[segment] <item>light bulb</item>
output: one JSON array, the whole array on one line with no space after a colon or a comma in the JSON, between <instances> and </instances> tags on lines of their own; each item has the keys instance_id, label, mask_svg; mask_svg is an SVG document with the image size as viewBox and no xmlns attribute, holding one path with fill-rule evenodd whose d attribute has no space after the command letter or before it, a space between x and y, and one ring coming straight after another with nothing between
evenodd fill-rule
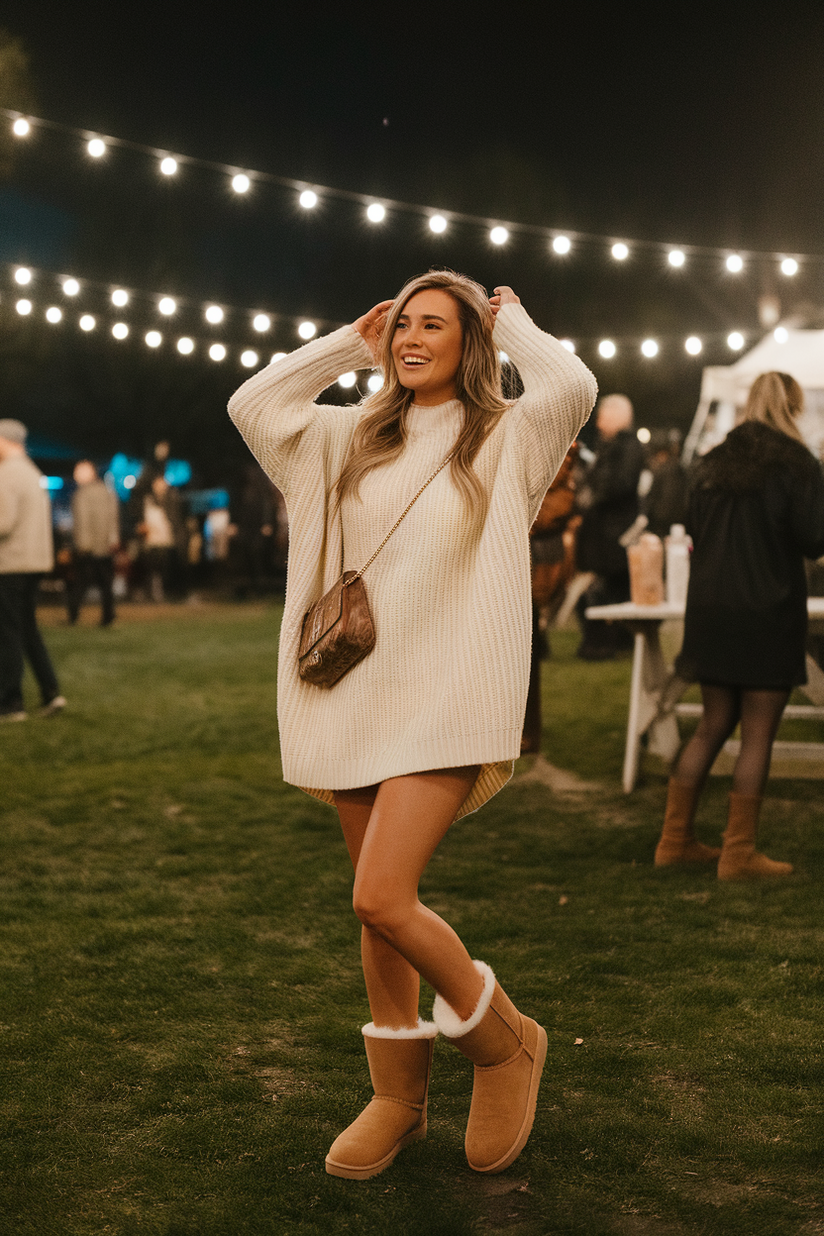
<instances>
[{"instance_id":1,"label":"light bulb","mask_svg":"<svg viewBox=\"0 0 824 1236\"><path fill-rule=\"evenodd\" d=\"M115 289L111 295L111 302L117 307L125 307L129 302L129 293L123 289Z\"/></svg>"},{"instance_id":2,"label":"light bulb","mask_svg":"<svg viewBox=\"0 0 824 1236\"><path fill-rule=\"evenodd\" d=\"M158 311L165 316L172 316L176 311L177 306L174 299L170 297L163 297L158 303Z\"/></svg>"},{"instance_id":3,"label":"light bulb","mask_svg":"<svg viewBox=\"0 0 824 1236\"><path fill-rule=\"evenodd\" d=\"M371 203L367 209L366 214L370 222L377 223L382 222L386 214L385 208L380 203Z\"/></svg>"},{"instance_id":4,"label":"light bulb","mask_svg":"<svg viewBox=\"0 0 824 1236\"><path fill-rule=\"evenodd\" d=\"M153 330L151 330L145 334L145 341L148 346L152 348L158 348L162 342L162 336L160 332Z\"/></svg>"},{"instance_id":5,"label":"light bulb","mask_svg":"<svg viewBox=\"0 0 824 1236\"><path fill-rule=\"evenodd\" d=\"M440 234L444 232L447 228L447 220L442 214L435 214L429 217L429 227L433 233Z\"/></svg>"},{"instance_id":6,"label":"light bulb","mask_svg":"<svg viewBox=\"0 0 824 1236\"><path fill-rule=\"evenodd\" d=\"M773 332L773 336L776 342L780 344L785 344L789 338L788 330L782 326L777 326Z\"/></svg>"},{"instance_id":7,"label":"light bulb","mask_svg":"<svg viewBox=\"0 0 824 1236\"><path fill-rule=\"evenodd\" d=\"M80 283L74 278L67 278L62 285L62 289L65 295L75 297L80 291Z\"/></svg>"},{"instance_id":8,"label":"light bulb","mask_svg":"<svg viewBox=\"0 0 824 1236\"><path fill-rule=\"evenodd\" d=\"M280 360L284 359L286 357L287 353L280 351L273 354L270 359L270 364L273 364Z\"/></svg>"},{"instance_id":9,"label":"light bulb","mask_svg":"<svg viewBox=\"0 0 824 1236\"><path fill-rule=\"evenodd\" d=\"M617 349L613 341L607 339L601 341L598 346L598 351L602 358L611 359L616 355Z\"/></svg>"},{"instance_id":10,"label":"light bulb","mask_svg":"<svg viewBox=\"0 0 824 1236\"><path fill-rule=\"evenodd\" d=\"M267 314L260 313L255 315L252 325L255 330L261 333L268 331L271 327L271 319Z\"/></svg>"},{"instance_id":11,"label":"light bulb","mask_svg":"<svg viewBox=\"0 0 824 1236\"><path fill-rule=\"evenodd\" d=\"M312 190L308 189L301 192L299 199L299 203L302 208L309 210L314 208L318 203L318 194Z\"/></svg>"},{"instance_id":12,"label":"light bulb","mask_svg":"<svg viewBox=\"0 0 824 1236\"><path fill-rule=\"evenodd\" d=\"M574 342L570 339L562 339L558 342L569 352L574 354L576 351L576 347Z\"/></svg>"},{"instance_id":13,"label":"light bulb","mask_svg":"<svg viewBox=\"0 0 824 1236\"><path fill-rule=\"evenodd\" d=\"M194 350L195 345L193 340L189 337L184 336L178 339L176 346L178 351L183 355L190 355Z\"/></svg>"},{"instance_id":14,"label":"light bulb","mask_svg":"<svg viewBox=\"0 0 824 1236\"><path fill-rule=\"evenodd\" d=\"M739 273L742 271L744 263L742 258L737 254L732 254L727 257L725 264L728 271L732 273Z\"/></svg>"},{"instance_id":15,"label":"light bulb","mask_svg":"<svg viewBox=\"0 0 824 1236\"><path fill-rule=\"evenodd\" d=\"M637 440L645 445L649 443L651 439L651 433L649 429L645 427L639 427L636 433Z\"/></svg>"},{"instance_id":16,"label":"light bulb","mask_svg":"<svg viewBox=\"0 0 824 1236\"><path fill-rule=\"evenodd\" d=\"M22 316L26 316L30 314L32 310L32 302L26 298L16 301L15 308L18 314Z\"/></svg>"},{"instance_id":17,"label":"light bulb","mask_svg":"<svg viewBox=\"0 0 824 1236\"><path fill-rule=\"evenodd\" d=\"M24 137L28 135L31 127L28 121L24 118L19 118L14 121L12 128L13 134L18 137Z\"/></svg>"},{"instance_id":18,"label":"light bulb","mask_svg":"<svg viewBox=\"0 0 824 1236\"><path fill-rule=\"evenodd\" d=\"M799 266L798 262L793 258L786 258L781 261L780 267L781 273L788 277L791 277L798 273Z\"/></svg>"},{"instance_id":19,"label":"light bulb","mask_svg":"<svg viewBox=\"0 0 824 1236\"><path fill-rule=\"evenodd\" d=\"M702 342L697 336L689 336L685 342L685 349L689 355L696 356L702 351Z\"/></svg>"},{"instance_id":20,"label":"light bulb","mask_svg":"<svg viewBox=\"0 0 824 1236\"><path fill-rule=\"evenodd\" d=\"M112 327L112 334L117 340L122 340L128 337L129 332L129 328L127 324L122 322L116 322Z\"/></svg>"},{"instance_id":21,"label":"light bulb","mask_svg":"<svg viewBox=\"0 0 824 1236\"><path fill-rule=\"evenodd\" d=\"M642 354L649 359L658 355L659 347L658 343L653 339L647 339L642 342L641 349Z\"/></svg>"},{"instance_id":22,"label":"light bulb","mask_svg":"<svg viewBox=\"0 0 824 1236\"><path fill-rule=\"evenodd\" d=\"M623 261L627 259L629 255L629 250L627 245L622 242L618 242L612 245L611 251L613 258L618 261Z\"/></svg>"},{"instance_id":23,"label":"light bulb","mask_svg":"<svg viewBox=\"0 0 824 1236\"><path fill-rule=\"evenodd\" d=\"M87 150L90 156L96 159L105 155L107 148L105 142L99 138L92 138L87 145Z\"/></svg>"},{"instance_id":24,"label":"light bulb","mask_svg":"<svg viewBox=\"0 0 824 1236\"><path fill-rule=\"evenodd\" d=\"M250 178L245 174L241 173L233 176L231 183L232 189L238 194L244 194L249 190L251 183Z\"/></svg>"},{"instance_id":25,"label":"light bulb","mask_svg":"<svg viewBox=\"0 0 824 1236\"><path fill-rule=\"evenodd\" d=\"M298 333L301 338L305 340L309 340L313 338L316 333L317 329L316 325L312 322L307 320L300 323L298 327Z\"/></svg>"},{"instance_id":26,"label":"light bulb","mask_svg":"<svg viewBox=\"0 0 824 1236\"><path fill-rule=\"evenodd\" d=\"M489 234L489 238L493 244L500 246L505 245L509 238L509 232L504 226L497 226L492 228Z\"/></svg>"},{"instance_id":27,"label":"light bulb","mask_svg":"<svg viewBox=\"0 0 824 1236\"><path fill-rule=\"evenodd\" d=\"M370 392L374 393L380 390L384 384L384 379L382 375L378 373L374 373L368 378L367 386Z\"/></svg>"},{"instance_id":28,"label":"light bulb","mask_svg":"<svg viewBox=\"0 0 824 1236\"><path fill-rule=\"evenodd\" d=\"M356 384L357 378L357 374L350 371L339 376L338 381L338 385L345 389L350 389Z\"/></svg>"},{"instance_id":29,"label":"light bulb","mask_svg":"<svg viewBox=\"0 0 824 1236\"><path fill-rule=\"evenodd\" d=\"M742 333L734 331L727 336L727 345L733 350L740 350L745 345L745 339Z\"/></svg>"},{"instance_id":30,"label":"light bulb","mask_svg":"<svg viewBox=\"0 0 824 1236\"><path fill-rule=\"evenodd\" d=\"M251 349L249 350L245 350L241 355L240 359L243 366L249 368L255 367L259 361L258 353Z\"/></svg>"},{"instance_id":31,"label":"light bulb","mask_svg":"<svg viewBox=\"0 0 824 1236\"><path fill-rule=\"evenodd\" d=\"M53 324L59 323L62 319L62 310L55 306L51 306L46 311L46 320Z\"/></svg>"},{"instance_id":32,"label":"light bulb","mask_svg":"<svg viewBox=\"0 0 824 1236\"><path fill-rule=\"evenodd\" d=\"M668 262L672 267L679 268L683 266L685 262L685 255L683 251L679 249L674 249L669 251L668 256Z\"/></svg>"},{"instance_id":33,"label":"light bulb","mask_svg":"<svg viewBox=\"0 0 824 1236\"><path fill-rule=\"evenodd\" d=\"M557 235L552 242L552 248L556 254L563 255L569 253L571 246L571 241L566 235Z\"/></svg>"},{"instance_id":34,"label":"light bulb","mask_svg":"<svg viewBox=\"0 0 824 1236\"><path fill-rule=\"evenodd\" d=\"M14 276L15 280L19 285L24 286L28 285L31 281L32 277L32 273L28 268L22 267L18 267L15 271Z\"/></svg>"},{"instance_id":35,"label":"light bulb","mask_svg":"<svg viewBox=\"0 0 824 1236\"><path fill-rule=\"evenodd\" d=\"M226 349L224 345L217 343L210 345L208 356L214 361L223 361L226 356Z\"/></svg>"},{"instance_id":36,"label":"light bulb","mask_svg":"<svg viewBox=\"0 0 824 1236\"><path fill-rule=\"evenodd\" d=\"M172 176L176 174L178 170L178 163L176 159L170 156L167 156L162 159L159 166L162 174L166 176Z\"/></svg>"},{"instance_id":37,"label":"light bulb","mask_svg":"<svg viewBox=\"0 0 824 1236\"><path fill-rule=\"evenodd\" d=\"M90 332L96 327L96 319L91 314L86 314L81 317L79 321L80 328L85 332Z\"/></svg>"}]
</instances>

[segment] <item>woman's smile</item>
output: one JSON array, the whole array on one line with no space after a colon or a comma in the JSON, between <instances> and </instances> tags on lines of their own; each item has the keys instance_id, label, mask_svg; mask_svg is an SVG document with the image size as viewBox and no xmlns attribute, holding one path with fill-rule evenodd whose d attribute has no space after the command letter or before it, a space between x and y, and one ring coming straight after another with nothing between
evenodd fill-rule
<instances>
[{"instance_id":1,"label":"woman's smile","mask_svg":"<svg viewBox=\"0 0 824 1236\"><path fill-rule=\"evenodd\" d=\"M391 348L396 371L402 386L415 392L415 402L424 406L434 406L456 397L456 376L462 358L463 334L457 303L448 293L438 289L426 289L410 298L397 322Z\"/></svg>"}]
</instances>

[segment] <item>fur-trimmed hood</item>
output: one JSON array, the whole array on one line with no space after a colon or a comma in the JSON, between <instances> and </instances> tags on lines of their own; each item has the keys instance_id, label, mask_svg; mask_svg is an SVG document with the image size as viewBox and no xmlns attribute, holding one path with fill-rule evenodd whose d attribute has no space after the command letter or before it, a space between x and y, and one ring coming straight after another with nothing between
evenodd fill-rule
<instances>
[{"instance_id":1,"label":"fur-trimmed hood","mask_svg":"<svg viewBox=\"0 0 824 1236\"><path fill-rule=\"evenodd\" d=\"M808 449L801 443L761 422L746 421L730 432L725 440L701 459L695 467L692 482L693 488L718 489L733 493L742 493L761 488L770 474L783 467L798 472L807 471L814 460Z\"/></svg>"}]
</instances>

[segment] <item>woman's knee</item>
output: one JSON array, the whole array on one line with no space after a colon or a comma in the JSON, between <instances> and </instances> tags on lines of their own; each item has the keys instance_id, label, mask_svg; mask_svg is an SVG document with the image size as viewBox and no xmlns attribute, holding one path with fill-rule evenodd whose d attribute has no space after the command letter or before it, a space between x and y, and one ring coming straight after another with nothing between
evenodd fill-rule
<instances>
[{"instance_id":1,"label":"woman's knee","mask_svg":"<svg viewBox=\"0 0 824 1236\"><path fill-rule=\"evenodd\" d=\"M396 937L404 921L408 917L409 907L406 900L386 886L380 886L363 879L356 879L353 897L353 906L355 914L363 925L385 939L391 940Z\"/></svg>"}]
</instances>

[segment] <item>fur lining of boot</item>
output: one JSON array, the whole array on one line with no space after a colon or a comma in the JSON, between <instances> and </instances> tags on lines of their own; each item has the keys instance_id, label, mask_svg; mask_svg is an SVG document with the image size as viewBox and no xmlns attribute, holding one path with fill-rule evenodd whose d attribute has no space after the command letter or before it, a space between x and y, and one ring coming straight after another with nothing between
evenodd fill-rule
<instances>
[{"instance_id":1,"label":"fur lining of boot","mask_svg":"<svg viewBox=\"0 0 824 1236\"><path fill-rule=\"evenodd\" d=\"M500 1173L513 1163L527 1142L534 1120L538 1089L547 1051L547 1032L533 1020L525 1017L517 1010L496 981L491 968L476 960L473 964L484 979L484 988L477 1007L469 1019L462 1021L440 996L436 997L433 1017L441 1032L475 1065L473 1091L465 1142L467 1161L473 1170L486 1173Z\"/></svg>"},{"instance_id":2,"label":"fur lining of boot","mask_svg":"<svg viewBox=\"0 0 824 1236\"><path fill-rule=\"evenodd\" d=\"M353 1123L336 1138L326 1158L326 1173L340 1177L361 1180L377 1175L388 1167L402 1148L427 1136L427 1098L436 1026L419 1018L417 1027L395 1029L367 1024L362 1030L374 1093L374 1097Z\"/></svg>"}]
</instances>

